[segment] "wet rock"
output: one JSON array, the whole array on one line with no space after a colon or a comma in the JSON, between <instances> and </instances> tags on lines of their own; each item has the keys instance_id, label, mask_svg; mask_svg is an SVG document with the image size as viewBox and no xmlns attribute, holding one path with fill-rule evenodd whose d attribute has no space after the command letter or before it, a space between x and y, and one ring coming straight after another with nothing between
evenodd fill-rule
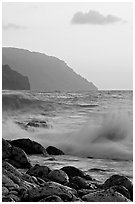
<instances>
[{"instance_id":1,"label":"wet rock","mask_svg":"<svg viewBox=\"0 0 135 204\"><path fill-rule=\"evenodd\" d=\"M53 196L48 196L48 197L41 200L38 202L63 202L63 201L60 197L56 195L51 195Z\"/></svg>"},{"instance_id":2,"label":"wet rock","mask_svg":"<svg viewBox=\"0 0 135 204\"><path fill-rule=\"evenodd\" d=\"M36 165L30 168L30 169L25 173L30 175L33 176L38 177L44 180L47 180L47 177L50 171L51 171L49 167L45 166L41 166L37 164Z\"/></svg>"},{"instance_id":3,"label":"wet rock","mask_svg":"<svg viewBox=\"0 0 135 204\"><path fill-rule=\"evenodd\" d=\"M50 155L64 155L64 152L57 148L53 146L48 146L46 149L47 153Z\"/></svg>"},{"instance_id":4,"label":"wet rock","mask_svg":"<svg viewBox=\"0 0 135 204\"><path fill-rule=\"evenodd\" d=\"M129 191L123 186L114 186L109 189L112 189L114 191L116 191L120 193L127 198L131 200L131 197Z\"/></svg>"},{"instance_id":5,"label":"wet rock","mask_svg":"<svg viewBox=\"0 0 135 204\"><path fill-rule=\"evenodd\" d=\"M27 127L31 126L29 127L35 127L48 128L49 126L46 121L33 119L27 123L26 126Z\"/></svg>"},{"instance_id":6,"label":"wet rock","mask_svg":"<svg viewBox=\"0 0 135 204\"><path fill-rule=\"evenodd\" d=\"M106 170L98 168L92 168L90 169L89 170L89 171L94 172L105 172Z\"/></svg>"},{"instance_id":7,"label":"wet rock","mask_svg":"<svg viewBox=\"0 0 135 204\"><path fill-rule=\"evenodd\" d=\"M60 197L63 201L72 201L73 195L78 193L76 191L68 187L62 185L55 182L47 182L43 187L39 187L30 189L27 191L27 198L24 193L25 199L23 200L28 201L35 202L40 200L49 196L56 195Z\"/></svg>"},{"instance_id":8,"label":"wet rock","mask_svg":"<svg viewBox=\"0 0 135 204\"><path fill-rule=\"evenodd\" d=\"M65 172L69 177L69 178L77 176L84 178L88 180L92 180L92 177L86 174L84 174L86 173L77 168L73 166L66 166L60 169Z\"/></svg>"},{"instance_id":9,"label":"wet rock","mask_svg":"<svg viewBox=\"0 0 135 204\"><path fill-rule=\"evenodd\" d=\"M131 200L133 200L133 185L131 181L125 176L119 175L115 174L117 175L112 175L111 177L107 179L103 185L104 188L108 188L114 186L123 186L128 190L130 194Z\"/></svg>"},{"instance_id":10,"label":"wet rock","mask_svg":"<svg viewBox=\"0 0 135 204\"><path fill-rule=\"evenodd\" d=\"M70 184L69 182L70 187L71 187L77 190L84 188L85 189L90 189L91 188L92 190L91 184L90 184L83 178L78 176L74 176L76 177L72 177L70 180Z\"/></svg>"},{"instance_id":11,"label":"wet rock","mask_svg":"<svg viewBox=\"0 0 135 204\"><path fill-rule=\"evenodd\" d=\"M48 153L47 153L45 148L40 144L36 142L29 139L16 139L18 140L14 140L9 143L12 144L14 146L18 147L22 149L28 154L43 154L44 156L48 156Z\"/></svg>"},{"instance_id":12,"label":"wet rock","mask_svg":"<svg viewBox=\"0 0 135 204\"><path fill-rule=\"evenodd\" d=\"M53 170L48 174L48 178L53 181L63 184L64 184L69 181L69 179L67 175L64 171L60 170Z\"/></svg>"},{"instance_id":13,"label":"wet rock","mask_svg":"<svg viewBox=\"0 0 135 204\"><path fill-rule=\"evenodd\" d=\"M3 185L2 190L2 196L7 195L9 192L9 190L5 187Z\"/></svg>"},{"instance_id":14,"label":"wet rock","mask_svg":"<svg viewBox=\"0 0 135 204\"><path fill-rule=\"evenodd\" d=\"M25 168L23 169L27 168L30 168L31 166L30 162L29 161L25 152L20 148L16 147L12 147L12 154L10 159L9 160L10 163L17 168Z\"/></svg>"},{"instance_id":15,"label":"wet rock","mask_svg":"<svg viewBox=\"0 0 135 204\"><path fill-rule=\"evenodd\" d=\"M6 140L2 139L2 151L3 159L7 159L9 162L10 163L17 168L29 168L31 166L29 161L28 160L26 153L21 149L17 147L15 147L8 143Z\"/></svg>"},{"instance_id":16,"label":"wet rock","mask_svg":"<svg viewBox=\"0 0 135 204\"><path fill-rule=\"evenodd\" d=\"M108 190L97 191L97 192L90 193L82 197L82 200L86 202L130 202L130 200L125 197L121 194L110 189L106 189Z\"/></svg>"}]
</instances>

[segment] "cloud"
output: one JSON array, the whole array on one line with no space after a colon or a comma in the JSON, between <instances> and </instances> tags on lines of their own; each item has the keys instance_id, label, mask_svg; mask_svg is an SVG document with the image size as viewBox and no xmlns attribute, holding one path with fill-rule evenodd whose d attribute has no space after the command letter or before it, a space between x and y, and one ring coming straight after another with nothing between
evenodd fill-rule
<instances>
[{"instance_id":1,"label":"cloud","mask_svg":"<svg viewBox=\"0 0 135 204\"><path fill-rule=\"evenodd\" d=\"M91 10L87 13L84 13L80 11L80 12L75 13L72 19L71 23L74 24L86 24L101 25L113 24L119 22L125 22L120 18L118 17L113 15L109 15L105 16L98 12L98 11Z\"/></svg>"},{"instance_id":2,"label":"cloud","mask_svg":"<svg viewBox=\"0 0 135 204\"><path fill-rule=\"evenodd\" d=\"M14 30L27 29L27 27L26 26L22 26L17 24L11 23L7 23L9 24L3 24L2 28L4 29L2 30Z\"/></svg>"}]
</instances>

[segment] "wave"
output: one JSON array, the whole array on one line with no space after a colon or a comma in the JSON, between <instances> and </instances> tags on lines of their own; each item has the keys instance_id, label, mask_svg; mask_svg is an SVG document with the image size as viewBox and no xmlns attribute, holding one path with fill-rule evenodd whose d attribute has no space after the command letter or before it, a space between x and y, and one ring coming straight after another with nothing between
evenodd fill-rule
<instances>
[{"instance_id":1,"label":"wave","mask_svg":"<svg viewBox=\"0 0 135 204\"><path fill-rule=\"evenodd\" d=\"M3 111L16 111L21 110L29 112L41 110L42 112L43 113L47 111L55 111L57 108L62 109L80 108L94 108L98 106L98 104L84 103L78 103L78 100L74 102L73 101L72 96L70 99L68 95L68 99L62 96L61 95L60 101L58 97L55 97L50 99L49 97L44 98L44 101L40 96L36 96L31 94L27 94L22 92L19 93L3 93L2 96L2 107ZM63 100L65 101L61 101L61 100Z\"/></svg>"},{"instance_id":2,"label":"wave","mask_svg":"<svg viewBox=\"0 0 135 204\"><path fill-rule=\"evenodd\" d=\"M128 160L128 161L133 159L133 148L132 144L133 140L132 124L130 124L127 116L125 115L109 114L103 121L102 126L92 126L90 122L87 122L82 129L77 131L78 132L66 133L60 132L54 128L49 130L46 130L38 128L36 132L30 132L22 129L10 120L3 124L3 137L8 139L23 138L29 138L38 142L45 147L52 145L58 147L68 155L72 155L82 157L89 157L101 159L120 160L118 161L124 160Z\"/></svg>"},{"instance_id":3,"label":"wave","mask_svg":"<svg viewBox=\"0 0 135 204\"><path fill-rule=\"evenodd\" d=\"M2 97L2 110L5 111L9 111L7 110L14 111L18 110L33 111L31 110L35 111L39 109L46 111L50 111L51 109L51 111L55 110L55 105L54 107L53 102L40 100L36 98L32 97L28 97L27 95L21 94L3 94Z\"/></svg>"}]
</instances>

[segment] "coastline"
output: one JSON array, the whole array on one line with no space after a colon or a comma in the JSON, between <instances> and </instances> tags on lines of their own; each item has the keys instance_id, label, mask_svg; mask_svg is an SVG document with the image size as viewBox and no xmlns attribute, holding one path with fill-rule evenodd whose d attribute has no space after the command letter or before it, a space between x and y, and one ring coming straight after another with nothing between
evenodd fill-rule
<instances>
[{"instance_id":1,"label":"coastline","mask_svg":"<svg viewBox=\"0 0 135 204\"><path fill-rule=\"evenodd\" d=\"M2 190L2 197L3 202L9 201L10 202L31 202L29 201L36 202L76 202L83 202L81 201L90 202L131 202L133 199L133 185L131 181L125 176L116 174L109 177L105 182L101 182L85 172L75 166L70 166L66 165L59 169L55 169L55 163L54 164L54 168L51 169L46 163L46 161L44 165L31 162L30 157L33 155L42 155L42 157L47 159L50 161L55 162L55 157L58 153L58 149L56 148L57 151L51 153L55 154L55 156L49 155L41 144L39 144L35 141L28 140L24 139L20 139L21 143L18 143L15 140L7 141L3 139L2 147L3 167L2 175L3 179ZM31 156L30 156L23 150L27 147L26 151L31 149ZM59 157L63 157L62 153ZM99 168L94 170L100 170ZM28 142L30 146L28 147Z\"/></svg>"}]
</instances>

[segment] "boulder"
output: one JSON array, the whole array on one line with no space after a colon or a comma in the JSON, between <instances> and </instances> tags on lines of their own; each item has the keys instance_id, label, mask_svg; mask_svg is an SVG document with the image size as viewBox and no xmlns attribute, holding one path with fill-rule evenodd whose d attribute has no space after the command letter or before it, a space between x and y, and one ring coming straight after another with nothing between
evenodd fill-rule
<instances>
[{"instance_id":1,"label":"boulder","mask_svg":"<svg viewBox=\"0 0 135 204\"><path fill-rule=\"evenodd\" d=\"M46 181L48 175L50 171L51 171L49 167L45 166L41 166L37 164L36 165L30 168L30 169L25 173L30 175L33 176L38 177Z\"/></svg>"},{"instance_id":2,"label":"boulder","mask_svg":"<svg viewBox=\"0 0 135 204\"><path fill-rule=\"evenodd\" d=\"M70 181L69 186L77 190L85 188L83 189L93 189L91 185L91 184L88 183L84 178L77 176L73 177L70 179Z\"/></svg>"},{"instance_id":3,"label":"boulder","mask_svg":"<svg viewBox=\"0 0 135 204\"><path fill-rule=\"evenodd\" d=\"M84 178L88 180L92 180L92 177L86 174L84 174L86 173L77 168L73 166L66 166L60 169L65 172L69 177L69 178L77 176Z\"/></svg>"},{"instance_id":4,"label":"boulder","mask_svg":"<svg viewBox=\"0 0 135 204\"><path fill-rule=\"evenodd\" d=\"M113 191L117 191L118 192L127 198L131 200L131 197L129 191L123 186L114 186L109 189L112 189Z\"/></svg>"},{"instance_id":5,"label":"boulder","mask_svg":"<svg viewBox=\"0 0 135 204\"><path fill-rule=\"evenodd\" d=\"M52 181L53 181L63 184L67 183L69 180L69 178L65 172L61 170L53 170L48 174L48 178Z\"/></svg>"},{"instance_id":6,"label":"boulder","mask_svg":"<svg viewBox=\"0 0 135 204\"><path fill-rule=\"evenodd\" d=\"M40 144L36 142L29 139L16 139L18 140L13 140L9 143L12 145L16 147L18 147L24 150L26 153L31 155L32 154L43 154L44 156L48 156L48 155L45 148Z\"/></svg>"},{"instance_id":7,"label":"boulder","mask_svg":"<svg viewBox=\"0 0 135 204\"><path fill-rule=\"evenodd\" d=\"M97 191L97 192L90 193L82 197L82 200L86 202L130 202L130 200L125 197L121 194L110 189L106 189L108 190Z\"/></svg>"},{"instance_id":8,"label":"boulder","mask_svg":"<svg viewBox=\"0 0 135 204\"><path fill-rule=\"evenodd\" d=\"M17 168L21 168L25 169L26 168L30 168L31 166L31 165L28 159L26 154L21 148L15 147L13 145L12 149L12 153L10 159L9 157L9 162L14 166Z\"/></svg>"},{"instance_id":9,"label":"boulder","mask_svg":"<svg viewBox=\"0 0 135 204\"><path fill-rule=\"evenodd\" d=\"M50 155L64 155L64 152L57 148L53 146L48 146L46 149L47 153Z\"/></svg>"},{"instance_id":10,"label":"boulder","mask_svg":"<svg viewBox=\"0 0 135 204\"><path fill-rule=\"evenodd\" d=\"M30 127L28 126L33 127L37 127L44 128L48 128L49 126L46 121L34 119L33 119L27 123L26 126L26 127Z\"/></svg>"},{"instance_id":11,"label":"boulder","mask_svg":"<svg viewBox=\"0 0 135 204\"><path fill-rule=\"evenodd\" d=\"M21 148L15 147L10 144L6 140L2 139L2 154L3 159L7 159L9 163L10 163L17 168L30 168L31 165L28 159L26 154Z\"/></svg>"},{"instance_id":12,"label":"boulder","mask_svg":"<svg viewBox=\"0 0 135 204\"><path fill-rule=\"evenodd\" d=\"M72 201L73 196L78 193L76 191L66 186L64 186L55 182L48 182L46 183L45 183L43 187L32 188L27 191L26 196L24 193L23 197L23 201L33 202L40 201L40 200L49 196L57 195L58 196L64 201Z\"/></svg>"},{"instance_id":13,"label":"boulder","mask_svg":"<svg viewBox=\"0 0 135 204\"><path fill-rule=\"evenodd\" d=\"M51 195L53 196L49 196L45 198L40 200L39 202L63 202L63 201L60 197L56 195Z\"/></svg>"},{"instance_id":14,"label":"boulder","mask_svg":"<svg viewBox=\"0 0 135 204\"><path fill-rule=\"evenodd\" d=\"M114 175L113 175L104 182L103 186L104 188L108 188L114 186L123 186L128 190L130 194L131 200L133 200L133 185L131 181L125 176L121 175L116 175L118 174Z\"/></svg>"}]
</instances>

